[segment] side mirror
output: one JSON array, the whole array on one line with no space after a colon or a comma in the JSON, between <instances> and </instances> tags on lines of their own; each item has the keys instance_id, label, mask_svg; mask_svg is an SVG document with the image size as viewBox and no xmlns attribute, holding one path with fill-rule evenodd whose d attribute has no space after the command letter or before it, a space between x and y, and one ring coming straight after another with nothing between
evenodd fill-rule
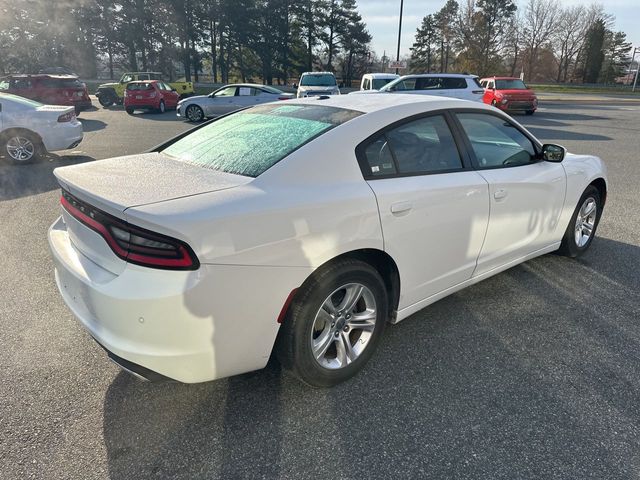
<instances>
[{"instance_id":1,"label":"side mirror","mask_svg":"<svg viewBox=\"0 0 640 480\"><path fill-rule=\"evenodd\" d=\"M562 162L566 154L566 149L560 145L552 144L544 144L542 147L542 159L546 161L553 162L557 163Z\"/></svg>"},{"instance_id":2,"label":"side mirror","mask_svg":"<svg viewBox=\"0 0 640 480\"><path fill-rule=\"evenodd\" d=\"M296 83L295 83L291 86L296 89L298 88L298 84Z\"/></svg>"}]
</instances>

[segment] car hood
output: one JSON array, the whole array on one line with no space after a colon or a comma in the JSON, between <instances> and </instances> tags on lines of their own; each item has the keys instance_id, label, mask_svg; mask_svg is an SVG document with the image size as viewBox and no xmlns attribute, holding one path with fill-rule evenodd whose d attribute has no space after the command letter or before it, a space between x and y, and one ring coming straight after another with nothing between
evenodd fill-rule
<instances>
[{"instance_id":1,"label":"car hood","mask_svg":"<svg viewBox=\"0 0 640 480\"><path fill-rule=\"evenodd\" d=\"M195 102L207 99L209 98L208 95L198 95L196 96L191 96L187 98L183 99L179 101L179 104L183 104Z\"/></svg>"},{"instance_id":2,"label":"car hood","mask_svg":"<svg viewBox=\"0 0 640 480\"><path fill-rule=\"evenodd\" d=\"M79 198L103 210L119 216L128 208L232 188L249 183L253 178L221 172L201 167L177 160L158 152L149 153L119 157L76 165L56 168L54 174L62 187Z\"/></svg>"},{"instance_id":3,"label":"car hood","mask_svg":"<svg viewBox=\"0 0 640 480\"><path fill-rule=\"evenodd\" d=\"M113 88L119 85L118 83L103 83L105 84L100 84L98 87L98 89L105 88Z\"/></svg>"},{"instance_id":4,"label":"car hood","mask_svg":"<svg viewBox=\"0 0 640 480\"><path fill-rule=\"evenodd\" d=\"M511 89L506 89L504 90L496 90L501 94L513 97L525 97L529 98L531 97L535 97L535 94L533 90Z\"/></svg>"}]
</instances>

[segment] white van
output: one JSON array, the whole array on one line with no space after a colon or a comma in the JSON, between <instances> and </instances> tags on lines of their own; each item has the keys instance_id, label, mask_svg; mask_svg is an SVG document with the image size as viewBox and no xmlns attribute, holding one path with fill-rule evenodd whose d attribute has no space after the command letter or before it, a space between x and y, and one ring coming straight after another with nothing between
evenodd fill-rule
<instances>
[{"instance_id":1,"label":"white van","mask_svg":"<svg viewBox=\"0 0 640 480\"><path fill-rule=\"evenodd\" d=\"M361 81L360 90L363 91L378 90L388 83L400 77L399 75L386 73L370 73L363 75Z\"/></svg>"}]
</instances>

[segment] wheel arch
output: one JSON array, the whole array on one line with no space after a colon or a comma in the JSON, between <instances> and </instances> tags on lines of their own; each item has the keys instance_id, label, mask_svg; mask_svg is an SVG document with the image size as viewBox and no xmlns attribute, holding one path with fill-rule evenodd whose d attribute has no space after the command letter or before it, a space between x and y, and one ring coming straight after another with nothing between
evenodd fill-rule
<instances>
[{"instance_id":1,"label":"wheel arch","mask_svg":"<svg viewBox=\"0 0 640 480\"><path fill-rule=\"evenodd\" d=\"M327 268L335 263L345 259L353 259L361 261L370 265L379 273L385 285L389 300L389 320L392 321L396 316L399 303L400 293L400 277L397 265L393 258L387 252L374 248L364 248L343 253L327 261L314 270L306 279L301 286L302 287L314 277L319 272ZM286 301L285 308L281 314L281 318L286 314L286 310L288 310L290 301Z\"/></svg>"},{"instance_id":2,"label":"wheel arch","mask_svg":"<svg viewBox=\"0 0 640 480\"><path fill-rule=\"evenodd\" d=\"M36 132L27 128L21 127L10 127L0 132L0 141L4 142L14 133L22 133L27 134L34 137L39 143L39 147L43 147L44 143L42 137Z\"/></svg>"},{"instance_id":3,"label":"wheel arch","mask_svg":"<svg viewBox=\"0 0 640 480\"><path fill-rule=\"evenodd\" d=\"M600 194L602 205L602 207L604 207L606 202L607 196L607 185L605 179L601 177L599 177L592 181L589 185L591 185L598 189L598 190Z\"/></svg>"}]
</instances>

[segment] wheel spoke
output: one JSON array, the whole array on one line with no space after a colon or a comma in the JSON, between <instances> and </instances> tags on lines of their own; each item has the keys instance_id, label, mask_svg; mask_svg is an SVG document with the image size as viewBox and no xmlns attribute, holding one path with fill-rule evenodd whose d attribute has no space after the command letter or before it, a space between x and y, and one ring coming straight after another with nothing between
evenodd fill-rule
<instances>
[{"instance_id":1,"label":"wheel spoke","mask_svg":"<svg viewBox=\"0 0 640 480\"><path fill-rule=\"evenodd\" d=\"M593 213L594 213L596 209L596 205L595 202L590 202L585 206L585 210L583 216L585 218L589 216Z\"/></svg>"},{"instance_id":2,"label":"wheel spoke","mask_svg":"<svg viewBox=\"0 0 640 480\"><path fill-rule=\"evenodd\" d=\"M348 286L345 290L345 296L338 308L339 311L347 312L351 312L355 307L362 294L364 286L358 284L354 284Z\"/></svg>"},{"instance_id":3,"label":"wheel spoke","mask_svg":"<svg viewBox=\"0 0 640 480\"><path fill-rule=\"evenodd\" d=\"M344 332L340 332L340 335L337 337L336 342L337 360L340 362L341 366L347 365L353 361L357 356L353 349L348 333Z\"/></svg>"},{"instance_id":4,"label":"wheel spoke","mask_svg":"<svg viewBox=\"0 0 640 480\"><path fill-rule=\"evenodd\" d=\"M365 310L364 312L353 315L351 319L347 323L351 329L361 330L368 331L373 331L375 327L376 323L376 312L372 310Z\"/></svg>"},{"instance_id":5,"label":"wheel spoke","mask_svg":"<svg viewBox=\"0 0 640 480\"><path fill-rule=\"evenodd\" d=\"M334 339L330 328L326 328L321 334L318 338L313 341L312 349L316 360L320 360L325 354L330 345L333 343Z\"/></svg>"},{"instance_id":6,"label":"wheel spoke","mask_svg":"<svg viewBox=\"0 0 640 480\"><path fill-rule=\"evenodd\" d=\"M322 306L321 310L328 314L332 316L336 315L337 311L336 307L333 305L332 298L330 297L325 300L325 301Z\"/></svg>"}]
</instances>

